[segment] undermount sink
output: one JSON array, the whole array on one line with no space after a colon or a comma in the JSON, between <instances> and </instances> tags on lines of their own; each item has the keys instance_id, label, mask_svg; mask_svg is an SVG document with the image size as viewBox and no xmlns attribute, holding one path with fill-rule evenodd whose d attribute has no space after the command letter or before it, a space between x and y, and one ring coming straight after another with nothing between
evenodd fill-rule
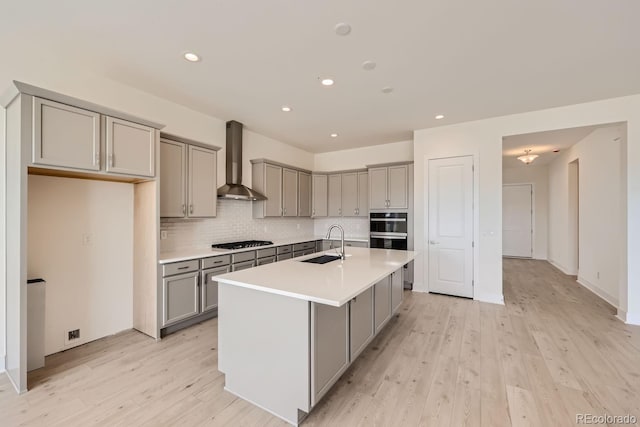
<instances>
[{"instance_id":1,"label":"undermount sink","mask_svg":"<svg viewBox=\"0 0 640 427\"><path fill-rule=\"evenodd\" d=\"M305 262L319 264L325 264L333 261L338 260L341 258L339 256L331 255L323 255L304 260L301 260L301 262Z\"/></svg>"}]
</instances>

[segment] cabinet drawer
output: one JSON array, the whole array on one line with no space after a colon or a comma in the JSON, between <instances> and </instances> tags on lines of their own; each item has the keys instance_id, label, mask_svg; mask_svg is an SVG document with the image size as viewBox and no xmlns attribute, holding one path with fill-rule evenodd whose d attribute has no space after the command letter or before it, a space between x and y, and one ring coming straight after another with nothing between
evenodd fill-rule
<instances>
[{"instance_id":1,"label":"cabinet drawer","mask_svg":"<svg viewBox=\"0 0 640 427\"><path fill-rule=\"evenodd\" d=\"M290 253L282 254L277 255L277 262L282 261L290 259L293 257L292 253L288 252Z\"/></svg>"},{"instance_id":2,"label":"cabinet drawer","mask_svg":"<svg viewBox=\"0 0 640 427\"><path fill-rule=\"evenodd\" d=\"M199 260L191 260L173 263L163 265L163 277L195 271L199 270Z\"/></svg>"},{"instance_id":3,"label":"cabinet drawer","mask_svg":"<svg viewBox=\"0 0 640 427\"><path fill-rule=\"evenodd\" d=\"M290 253L292 252L292 245L284 245L276 248L277 250L277 255Z\"/></svg>"},{"instance_id":4,"label":"cabinet drawer","mask_svg":"<svg viewBox=\"0 0 640 427\"><path fill-rule=\"evenodd\" d=\"M257 260L257 264L258 266L267 264L274 263L276 260L276 255L268 257L260 258Z\"/></svg>"},{"instance_id":5,"label":"cabinet drawer","mask_svg":"<svg viewBox=\"0 0 640 427\"><path fill-rule=\"evenodd\" d=\"M232 261L233 264L247 261L251 261L255 260L255 251L246 251L248 252L244 252L236 253L231 255Z\"/></svg>"},{"instance_id":6,"label":"cabinet drawer","mask_svg":"<svg viewBox=\"0 0 640 427\"><path fill-rule=\"evenodd\" d=\"M225 256L220 256L205 258L202 261L202 269L206 269L215 267L219 267L231 264L231 255L223 255Z\"/></svg>"},{"instance_id":7,"label":"cabinet drawer","mask_svg":"<svg viewBox=\"0 0 640 427\"><path fill-rule=\"evenodd\" d=\"M237 263L233 264L231 268L232 272L239 271L255 267L255 261L253 260L249 260L251 261L246 261L241 263Z\"/></svg>"},{"instance_id":8,"label":"cabinet drawer","mask_svg":"<svg viewBox=\"0 0 640 427\"><path fill-rule=\"evenodd\" d=\"M313 242L306 242L294 244L293 247L294 252L297 251L302 251L312 249L316 250L315 249L316 244L315 241L311 241Z\"/></svg>"},{"instance_id":9,"label":"cabinet drawer","mask_svg":"<svg viewBox=\"0 0 640 427\"><path fill-rule=\"evenodd\" d=\"M258 259L268 257L272 257L276 255L276 248L274 247L272 248L268 248L256 250L257 254L256 256Z\"/></svg>"}]
</instances>

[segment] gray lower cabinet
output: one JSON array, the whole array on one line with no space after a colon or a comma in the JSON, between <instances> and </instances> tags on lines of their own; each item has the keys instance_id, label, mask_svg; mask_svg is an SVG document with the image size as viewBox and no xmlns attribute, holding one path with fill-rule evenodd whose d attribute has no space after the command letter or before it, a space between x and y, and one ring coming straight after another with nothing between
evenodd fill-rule
<instances>
[{"instance_id":1,"label":"gray lower cabinet","mask_svg":"<svg viewBox=\"0 0 640 427\"><path fill-rule=\"evenodd\" d=\"M340 307L335 307L321 304L311 303L311 406L315 405L337 380L349 365L349 320L348 303Z\"/></svg>"},{"instance_id":2,"label":"gray lower cabinet","mask_svg":"<svg viewBox=\"0 0 640 427\"><path fill-rule=\"evenodd\" d=\"M403 294L404 284L403 275L404 269L400 269L391 274L391 312L394 313L398 310L403 300L404 292Z\"/></svg>"},{"instance_id":3,"label":"gray lower cabinet","mask_svg":"<svg viewBox=\"0 0 640 427\"><path fill-rule=\"evenodd\" d=\"M230 268L228 265L221 267L202 270L201 277L200 313L205 313L218 307L218 282L213 279L214 276L230 272Z\"/></svg>"},{"instance_id":4,"label":"gray lower cabinet","mask_svg":"<svg viewBox=\"0 0 640 427\"><path fill-rule=\"evenodd\" d=\"M233 263L231 271L234 272L239 271L255 267L256 265L256 261L254 260L250 260L252 261L246 261L238 263Z\"/></svg>"},{"instance_id":5,"label":"gray lower cabinet","mask_svg":"<svg viewBox=\"0 0 640 427\"><path fill-rule=\"evenodd\" d=\"M289 252L288 253L280 254L279 253L276 257L277 262L282 261L293 258L293 253Z\"/></svg>"},{"instance_id":6,"label":"gray lower cabinet","mask_svg":"<svg viewBox=\"0 0 640 427\"><path fill-rule=\"evenodd\" d=\"M198 303L198 294L199 272L196 271L163 278L163 299L164 303L163 312L163 325L166 326L198 314L199 310Z\"/></svg>"},{"instance_id":7,"label":"gray lower cabinet","mask_svg":"<svg viewBox=\"0 0 640 427\"><path fill-rule=\"evenodd\" d=\"M354 360L364 349L373 338L375 334L374 325L374 301L373 288L369 288L352 300L350 302L350 360Z\"/></svg>"},{"instance_id":8,"label":"gray lower cabinet","mask_svg":"<svg viewBox=\"0 0 640 427\"><path fill-rule=\"evenodd\" d=\"M375 330L376 334L383 328L391 316L391 276L387 276L374 285L374 305L375 309L374 314Z\"/></svg>"}]
</instances>

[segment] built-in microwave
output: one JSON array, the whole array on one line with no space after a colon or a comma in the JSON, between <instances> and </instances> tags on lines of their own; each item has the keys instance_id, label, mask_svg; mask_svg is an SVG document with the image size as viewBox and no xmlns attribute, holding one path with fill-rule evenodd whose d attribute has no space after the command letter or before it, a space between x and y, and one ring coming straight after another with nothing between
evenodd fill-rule
<instances>
[{"instance_id":1,"label":"built-in microwave","mask_svg":"<svg viewBox=\"0 0 640 427\"><path fill-rule=\"evenodd\" d=\"M407 213L403 212L399 212L395 213L391 212L379 213L374 211L370 215L370 248L377 248L408 250L408 221Z\"/></svg>"}]
</instances>

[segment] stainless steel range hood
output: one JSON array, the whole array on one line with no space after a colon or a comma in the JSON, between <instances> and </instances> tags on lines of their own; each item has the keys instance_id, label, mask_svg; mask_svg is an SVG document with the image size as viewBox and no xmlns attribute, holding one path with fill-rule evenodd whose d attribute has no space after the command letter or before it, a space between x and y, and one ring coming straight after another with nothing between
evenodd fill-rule
<instances>
[{"instance_id":1,"label":"stainless steel range hood","mask_svg":"<svg viewBox=\"0 0 640 427\"><path fill-rule=\"evenodd\" d=\"M226 184L217 189L218 198L223 199L245 200L250 201L267 199L264 195L247 187L242 184L242 140L243 124L234 120L226 122Z\"/></svg>"}]
</instances>

